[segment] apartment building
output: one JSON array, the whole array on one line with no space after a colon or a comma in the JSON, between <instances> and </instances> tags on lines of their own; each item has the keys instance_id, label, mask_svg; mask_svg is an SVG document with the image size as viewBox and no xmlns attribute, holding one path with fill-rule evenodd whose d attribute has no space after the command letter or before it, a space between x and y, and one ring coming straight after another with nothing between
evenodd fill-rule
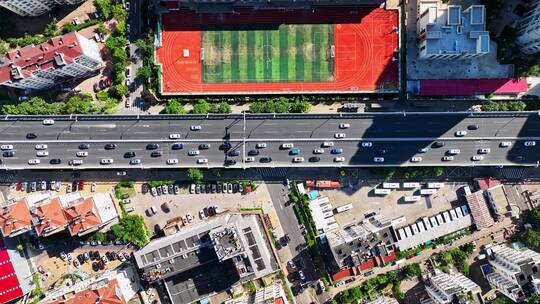
<instances>
[{"instance_id":1,"label":"apartment building","mask_svg":"<svg viewBox=\"0 0 540 304\"><path fill-rule=\"evenodd\" d=\"M19 15L24 16L38 16L47 12L51 10L54 6L59 5L71 4L71 5L80 3L85 0L0 0L0 6L5 8Z\"/></svg>"},{"instance_id":2,"label":"apartment building","mask_svg":"<svg viewBox=\"0 0 540 304\"><path fill-rule=\"evenodd\" d=\"M419 1L419 16L417 20L417 32L419 44L419 57L423 59L433 59L448 60L472 58L484 55L490 53L490 43L489 32L485 30L486 24L486 14L484 5L472 5L463 11L460 5L439 6L439 1Z\"/></svg>"},{"instance_id":3,"label":"apartment building","mask_svg":"<svg viewBox=\"0 0 540 304\"><path fill-rule=\"evenodd\" d=\"M442 272L430 277L427 281L425 285L426 290L431 300L437 304L460 303L466 304L483 303L481 295L481 289L478 285L462 274L458 272L450 274Z\"/></svg>"},{"instance_id":4,"label":"apartment building","mask_svg":"<svg viewBox=\"0 0 540 304\"><path fill-rule=\"evenodd\" d=\"M532 54L540 52L540 0L534 0L529 2L529 9L521 19L516 27L517 33L517 41L520 47L522 52L526 54Z\"/></svg>"},{"instance_id":5,"label":"apartment building","mask_svg":"<svg viewBox=\"0 0 540 304\"><path fill-rule=\"evenodd\" d=\"M515 249L507 246L499 245L491 248L492 252L489 258L490 273L486 274L486 278L492 287L511 299L516 302L522 301L531 291L536 290L540 287L540 254L527 248Z\"/></svg>"},{"instance_id":6,"label":"apartment building","mask_svg":"<svg viewBox=\"0 0 540 304\"><path fill-rule=\"evenodd\" d=\"M36 46L29 46L10 52L1 60L3 65L0 66L0 85L21 89L25 89L42 90L47 89L64 81L75 78L82 78L90 76L102 67L102 60L98 46L95 42L84 37L75 31L62 36L55 37L48 41Z\"/></svg>"}]
</instances>

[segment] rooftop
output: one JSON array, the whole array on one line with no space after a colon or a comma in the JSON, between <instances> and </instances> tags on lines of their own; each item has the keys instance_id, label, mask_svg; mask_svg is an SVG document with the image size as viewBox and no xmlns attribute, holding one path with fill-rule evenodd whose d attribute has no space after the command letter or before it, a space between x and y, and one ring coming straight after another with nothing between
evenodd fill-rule
<instances>
[{"instance_id":1,"label":"rooftop","mask_svg":"<svg viewBox=\"0 0 540 304\"><path fill-rule=\"evenodd\" d=\"M119 287L117 280L113 279L104 284L100 286L95 286L81 291L69 296L64 296L64 299L58 300L50 303L53 304L120 304L125 304L126 302Z\"/></svg>"},{"instance_id":2,"label":"rooftop","mask_svg":"<svg viewBox=\"0 0 540 304\"><path fill-rule=\"evenodd\" d=\"M333 211L333 207L328 197L317 197L309 202L309 208L315 223L316 229L319 231L328 232L335 229L340 228L335 219Z\"/></svg>"},{"instance_id":3,"label":"rooftop","mask_svg":"<svg viewBox=\"0 0 540 304\"><path fill-rule=\"evenodd\" d=\"M475 192L470 195L466 196L466 199L470 209L473 218L477 229L480 230L487 228L491 226L495 223L493 218L489 210L484 193L481 189L480 191Z\"/></svg>"},{"instance_id":4,"label":"rooftop","mask_svg":"<svg viewBox=\"0 0 540 304\"><path fill-rule=\"evenodd\" d=\"M32 220L35 229L38 235L46 235L58 229L64 229L68 222L59 198L55 198L47 202L31 208L30 209L32 216Z\"/></svg>"},{"instance_id":5,"label":"rooftop","mask_svg":"<svg viewBox=\"0 0 540 304\"><path fill-rule=\"evenodd\" d=\"M12 203L8 203L0 209L0 230L3 236L15 235L20 232L24 232L30 229L32 224L30 213L28 207L27 200L24 198L16 201Z\"/></svg>"},{"instance_id":6,"label":"rooftop","mask_svg":"<svg viewBox=\"0 0 540 304\"><path fill-rule=\"evenodd\" d=\"M71 235L76 235L81 233L92 228L99 226L101 223L100 219L97 213L95 203L94 205L94 201L91 197L85 199L80 203L75 204L65 210L66 216L69 222L68 225L68 229Z\"/></svg>"}]
</instances>

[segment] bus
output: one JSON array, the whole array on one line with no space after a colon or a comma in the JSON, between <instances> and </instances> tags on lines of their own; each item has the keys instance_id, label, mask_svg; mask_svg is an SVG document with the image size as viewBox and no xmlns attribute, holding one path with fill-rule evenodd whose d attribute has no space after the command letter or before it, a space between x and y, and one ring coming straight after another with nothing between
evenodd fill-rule
<instances>
[{"instance_id":1,"label":"bus","mask_svg":"<svg viewBox=\"0 0 540 304\"><path fill-rule=\"evenodd\" d=\"M386 195L391 193L391 190L389 189L383 189L377 188L379 189L374 189L374 193L378 195Z\"/></svg>"},{"instance_id":2,"label":"bus","mask_svg":"<svg viewBox=\"0 0 540 304\"><path fill-rule=\"evenodd\" d=\"M400 184L398 183L385 183L387 182L383 183L383 188L388 189L398 189L400 188Z\"/></svg>"},{"instance_id":3,"label":"bus","mask_svg":"<svg viewBox=\"0 0 540 304\"><path fill-rule=\"evenodd\" d=\"M404 201L407 202L415 202L420 200L421 198L421 196L413 195L411 196L404 196Z\"/></svg>"},{"instance_id":4,"label":"bus","mask_svg":"<svg viewBox=\"0 0 540 304\"><path fill-rule=\"evenodd\" d=\"M427 184L428 188L434 188L438 189L444 187L444 183L438 182L431 182Z\"/></svg>"},{"instance_id":5,"label":"bus","mask_svg":"<svg viewBox=\"0 0 540 304\"><path fill-rule=\"evenodd\" d=\"M403 184L403 188L418 188L420 187L420 183L416 182L404 182Z\"/></svg>"},{"instance_id":6,"label":"bus","mask_svg":"<svg viewBox=\"0 0 540 304\"><path fill-rule=\"evenodd\" d=\"M420 192L421 195L430 195L435 194L437 193L437 189L421 189Z\"/></svg>"},{"instance_id":7,"label":"bus","mask_svg":"<svg viewBox=\"0 0 540 304\"><path fill-rule=\"evenodd\" d=\"M353 206L351 202L350 204L349 204L342 206L336 208L335 211L336 215L338 213L341 213L349 210L353 208Z\"/></svg>"}]
</instances>

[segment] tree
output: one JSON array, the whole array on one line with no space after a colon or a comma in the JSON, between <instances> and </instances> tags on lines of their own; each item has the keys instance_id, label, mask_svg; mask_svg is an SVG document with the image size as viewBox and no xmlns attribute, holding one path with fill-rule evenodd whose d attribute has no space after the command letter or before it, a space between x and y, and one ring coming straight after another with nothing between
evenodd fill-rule
<instances>
[{"instance_id":1,"label":"tree","mask_svg":"<svg viewBox=\"0 0 540 304\"><path fill-rule=\"evenodd\" d=\"M126 24L123 22L119 22L115 27L114 31L113 32L113 36L116 37L120 37L125 35L126 31Z\"/></svg>"},{"instance_id":2,"label":"tree","mask_svg":"<svg viewBox=\"0 0 540 304\"><path fill-rule=\"evenodd\" d=\"M152 69L148 66L145 65L145 66L140 67L137 71L137 75L135 75L139 78L148 79L152 76Z\"/></svg>"},{"instance_id":3,"label":"tree","mask_svg":"<svg viewBox=\"0 0 540 304\"><path fill-rule=\"evenodd\" d=\"M406 278L410 278L420 276L421 274L421 269L419 264L417 263L412 263L414 264L409 264L404 266L402 269L403 273Z\"/></svg>"},{"instance_id":4,"label":"tree","mask_svg":"<svg viewBox=\"0 0 540 304\"><path fill-rule=\"evenodd\" d=\"M19 243L16 245L16 249L19 251L23 251L24 248L23 244Z\"/></svg>"},{"instance_id":5,"label":"tree","mask_svg":"<svg viewBox=\"0 0 540 304\"><path fill-rule=\"evenodd\" d=\"M94 0L94 7L95 5L97 11L102 15L105 20L107 20L111 18L112 16L112 10L111 12L112 5L111 0Z\"/></svg>"},{"instance_id":6,"label":"tree","mask_svg":"<svg viewBox=\"0 0 540 304\"><path fill-rule=\"evenodd\" d=\"M94 240L102 242L106 241L106 234L102 232L98 231L89 237L90 240Z\"/></svg>"},{"instance_id":7,"label":"tree","mask_svg":"<svg viewBox=\"0 0 540 304\"><path fill-rule=\"evenodd\" d=\"M81 95L77 95L70 97L63 107L61 111L65 114L90 114L96 112L96 107L92 103L92 98L87 96Z\"/></svg>"},{"instance_id":8,"label":"tree","mask_svg":"<svg viewBox=\"0 0 540 304\"><path fill-rule=\"evenodd\" d=\"M295 101L295 102L291 104L291 109L289 110L293 113L306 113L310 111L311 106L309 102L305 100L300 100L302 101Z\"/></svg>"},{"instance_id":9,"label":"tree","mask_svg":"<svg viewBox=\"0 0 540 304\"><path fill-rule=\"evenodd\" d=\"M535 293L530 296L532 297L529 297L526 301L526 303L533 304L540 304L540 295L539 293Z\"/></svg>"},{"instance_id":10,"label":"tree","mask_svg":"<svg viewBox=\"0 0 540 304\"><path fill-rule=\"evenodd\" d=\"M444 173L444 168L442 167L436 167L432 170L434 171L434 175L438 177L442 176Z\"/></svg>"},{"instance_id":11,"label":"tree","mask_svg":"<svg viewBox=\"0 0 540 304\"><path fill-rule=\"evenodd\" d=\"M5 41L0 39L0 57L4 57L9 51L9 49Z\"/></svg>"},{"instance_id":12,"label":"tree","mask_svg":"<svg viewBox=\"0 0 540 304\"><path fill-rule=\"evenodd\" d=\"M201 170L197 168L190 168L189 170L188 168L187 174L190 180L194 183L201 183L203 180L204 176L202 170Z\"/></svg>"},{"instance_id":13,"label":"tree","mask_svg":"<svg viewBox=\"0 0 540 304\"><path fill-rule=\"evenodd\" d=\"M142 39L138 39L135 41L135 45L140 53L143 56L150 51L150 49L151 45L146 42L146 41Z\"/></svg>"},{"instance_id":14,"label":"tree","mask_svg":"<svg viewBox=\"0 0 540 304\"><path fill-rule=\"evenodd\" d=\"M50 22L52 23L47 24L43 32L44 36L48 38L54 37L58 34L56 33L58 29L58 28L55 22Z\"/></svg>"},{"instance_id":15,"label":"tree","mask_svg":"<svg viewBox=\"0 0 540 304\"><path fill-rule=\"evenodd\" d=\"M76 29L77 29L75 25L71 23L69 23L65 24L62 28L62 34L65 34L76 31Z\"/></svg>"},{"instance_id":16,"label":"tree","mask_svg":"<svg viewBox=\"0 0 540 304\"><path fill-rule=\"evenodd\" d=\"M519 235L519 239L528 247L534 250L536 250L540 249L540 233L532 229L528 229Z\"/></svg>"},{"instance_id":17,"label":"tree","mask_svg":"<svg viewBox=\"0 0 540 304\"><path fill-rule=\"evenodd\" d=\"M103 23L100 23L97 28L96 30L98 34L99 33L105 35L107 33L107 29Z\"/></svg>"},{"instance_id":18,"label":"tree","mask_svg":"<svg viewBox=\"0 0 540 304\"><path fill-rule=\"evenodd\" d=\"M162 112L162 114L186 114L186 112L183 107L183 106L178 100L174 99L169 99Z\"/></svg>"},{"instance_id":19,"label":"tree","mask_svg":"<svg viewBox=\"0 0 540 304\"><path fill-rule=\"evenodd\" d=\"M206 114L211 112L211 104L207 102L207 101L203 99L199 99L196 104L193 105L193 110L192 108L191 113L196 114Z\"/></svg>"},{"instance_id":20,"label":"tree","mask_svg":"<svg viewBox=\"0 0 540 304\"><path fill-rule=\"evenodd\" d=\"M126 215L120 219L119 223L112 226L111 229L115 238L133 243L141 247L148 243L148 236L147 229L145 225L144 218L138 215Z\"/></svg>"},{"instance_id":21,"label":"tree","mask_svg":"<svg viewBox=\"0 0 540 304\"><path fill-rule=\"evenodd\" d=\"M118 84L116 85L115 85L111 88L112 92L110 92L118 98L121 98L128 95L129 91L128 87L124 84Z\"/></svg>"},{"instance_id":22,"label":"tree","mask_svg":"<svg viewBox=\"0 0 540 304\"><path fill-rule=\"evenodd\" d=\"M114 18L119 21L123 21L126 20L127 16L127 12L123 6L122 4L117 4L113 6L112 7L111 11Z\"/></svg>"}]
</instances>

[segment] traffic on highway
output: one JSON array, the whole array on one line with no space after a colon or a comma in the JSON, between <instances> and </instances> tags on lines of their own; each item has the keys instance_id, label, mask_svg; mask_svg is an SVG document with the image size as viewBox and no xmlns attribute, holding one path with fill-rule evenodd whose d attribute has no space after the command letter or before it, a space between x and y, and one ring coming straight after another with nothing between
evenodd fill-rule
<instances>
[{"instance_id":1,"label":"traffic on highway","mask_svg":"<svg viewBox=\"0 0 540 304\"><path fill-rule=\"evenodd\" d=\"M281 167L285 166L462 166L537 165L540 158L537 145L540 119L537 113L502 113L405 113L298 115L238 115L124 116L1 117L0 129L1 166L6 169L45 168L114 168L228 167L241 168L259 166Z\"/></svg>"}]
</instances>

